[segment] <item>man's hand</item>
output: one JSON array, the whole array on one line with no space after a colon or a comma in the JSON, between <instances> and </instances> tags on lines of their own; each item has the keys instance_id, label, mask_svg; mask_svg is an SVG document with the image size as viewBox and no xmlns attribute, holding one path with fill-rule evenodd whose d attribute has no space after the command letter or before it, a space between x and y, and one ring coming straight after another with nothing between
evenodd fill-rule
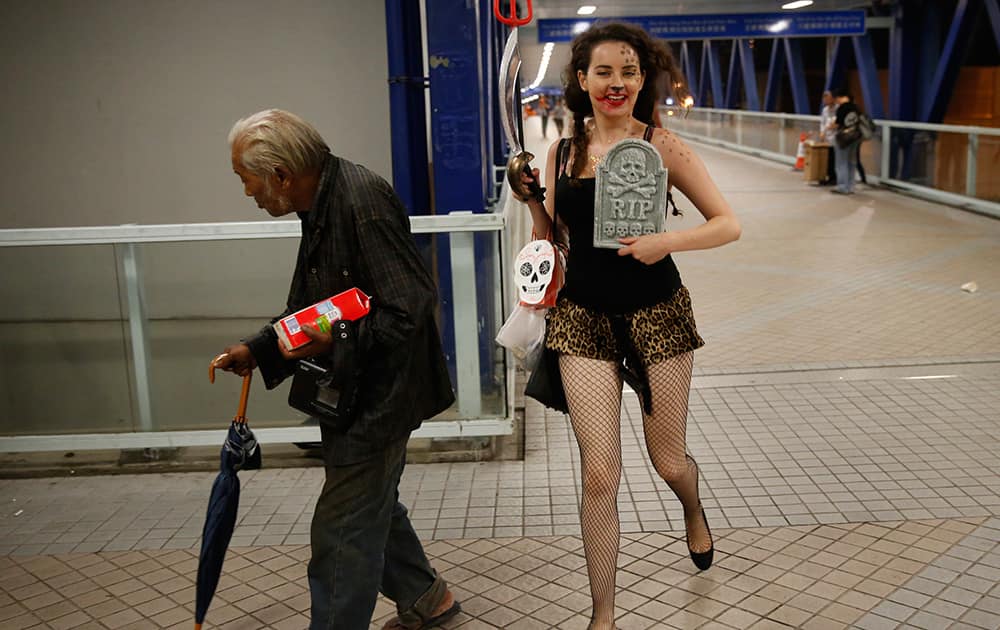
<instances>
[{"instance_id":1,"label":"man's hand","mask_svg":"<svg viewBox=\"0 0 1000 630\"><path fill-rule=\"evenodd\" d=\"M333 339L332 334L323 332L311 325L302 325L302 330L311 340L311 342L294 350L290 350L279 340L279 348L283 357L288 360L296 360L329 353L333 345Z\"/></svg>"},{"instance_id":2,"label":"man's hand","mask_svg":"<svg viewBox=\"0 0 1000 630\"><path fill-rule=\"evenodd\" d=\"M215 368L234 373L239 376L244 377L251 373L256 367L256 361L248 346L245 344L240 343L228 347L218 356L212 362Z\"/></svg>"}]
</instances>

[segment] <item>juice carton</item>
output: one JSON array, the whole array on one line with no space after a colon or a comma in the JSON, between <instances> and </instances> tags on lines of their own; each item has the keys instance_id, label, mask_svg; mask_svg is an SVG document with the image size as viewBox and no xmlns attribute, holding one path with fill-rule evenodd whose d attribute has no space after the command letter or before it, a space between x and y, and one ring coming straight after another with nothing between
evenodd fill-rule
<instances>
[{"instance_id":1,"label":"juice carton","mask_svg":"<svg viewBox=\"0 0 1000 630\"><path fill-rule=\"evenodd\" d=\"M302 329L302 325L309 324L324 332L330 332L332 323L339 320L354 321L368 314L370 310L370 297L355 287L305 308L285 317L273 324L274 329L286 348L293 350L309 343L310 339Z\"/></svg>"}]
</instances>

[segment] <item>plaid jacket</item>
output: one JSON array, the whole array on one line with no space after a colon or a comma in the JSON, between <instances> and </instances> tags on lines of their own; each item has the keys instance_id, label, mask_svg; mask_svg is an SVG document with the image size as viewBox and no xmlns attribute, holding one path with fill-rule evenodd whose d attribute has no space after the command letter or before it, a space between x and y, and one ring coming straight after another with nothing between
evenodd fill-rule
<instances>
[{"instance_id":1,"label":"plaid jacket","mask_svg":"<svg viewBox=\"0 0 1000 630\"><path fill-rule=\"evenodd\" d=\"M395 440L407 437L421 422L451 406L454 397L434 315L438 302L436 286L417 249L403 204L386 181L363 167L332 155L326 161L311 211L300 213L302 234L286 310L273 321L354 286L372 297L370 314L353 324L361 368L355 420L345 434L335 434L323 426L323 444L328 465L362 462ZM268 389L274 388L294 372L295 362L282 358L273 329L269 324L247 341Z\"/></svg>"}]
</instances>

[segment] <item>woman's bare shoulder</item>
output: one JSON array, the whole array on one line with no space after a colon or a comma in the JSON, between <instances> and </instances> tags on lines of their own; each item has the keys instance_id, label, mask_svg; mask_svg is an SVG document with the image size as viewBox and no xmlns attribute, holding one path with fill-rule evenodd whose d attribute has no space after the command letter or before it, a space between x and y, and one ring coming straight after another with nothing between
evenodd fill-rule
<instances>
[{"instance_id":1,"label":"woman's bare shoulder","mask_svg":"<svg viewBox=\"0 0 1000 630\"><path fill-rule=\"evenodd\" d=\"M650 141L660 154L663 161L664 166L669 169L682 165L685 162L690 162L693 155L689 146L678 136L667 129L663 128L656 128Z\"/></svg>"}]
</instances>

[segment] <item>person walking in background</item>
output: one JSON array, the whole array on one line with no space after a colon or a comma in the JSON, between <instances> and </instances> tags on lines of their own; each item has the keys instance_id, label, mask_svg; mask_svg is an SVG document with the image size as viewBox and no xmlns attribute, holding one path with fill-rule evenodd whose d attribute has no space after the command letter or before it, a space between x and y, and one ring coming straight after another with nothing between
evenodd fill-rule
<instances>
[{"instance_id":1,"label":"person walking in background","mask_svg":"<svg viewBox=\"0 0 1000 630\"><path fill-rule=\"evenodd\" d=\"M541 125L543 137L547 139L547 129L550 111L550 105L546 95L542 94L538 100L538 109L541 120Z\"/></svg>"},{"instance_id":2,"label":"person walking in background","mask_svg":"<svg viewBox=\"0 0 1000 630\"><path fill-rule=\"evenodd\" d=\"M832 192L840 194L853 194L855 181L854 175L858 150L861 139L859 111L856 105L852 102L849 92L841 87L835 94L838 105L836 112L835 125L836 131L834 148L836 164L837 184Z\"/></svg>"},{"instance_id":3,"label":"person walking in background","mask_svg":"<svg viewBox=\"0 0 1000 630\"><path fill-rule=\"evenodd\" d=\"M822 96L822 104L819 129L819 139L828 144L827 175L819 184L824 186L836 184L835 155L834 149L836 132L835 123L837 105L831 90L825 90Z\"/></svg>"},{"instance_id":4,"label":"person walking in background","mask_svg":"<svg viewBox=\"0 0 1000 630\"><path fill-rule=\"evenodd\" d=\"M552 143L547 155L546 188L553 192L545 202L527 199L535 234L548 234L555 220L568 227L570 246L565 285L549 315L545 346L559 353L559 369L568 404L570 421L581 452L583 488L580 520L593 606L589 630L614 629L616 569L620 542L620 518L616 501L622 470L621 426L622 360L626 353L640 362L648 396L643 405L643 427L648 453L657 472L682 503L690 557L698 569L705 570L712 564L714 545L699 495L699 466L687 451L686 430L694 351L705 343L697 332L689 294L670 255L674 252L714 248L739 238L740 223L699 158L680 138L656 125L657 87L666 78L671 86L685 81L668 47L637 26L613 23L592 27L574 39L563 79L567 108L573 113L572 137ZM707 221L695 228L619 238L620 250L593 247L596 168L613 145L626 138L644 139L655 147L673 185L691 201Z\"/></svg>"},{"instance_id":5,"label":"person walking in background","mask_svg":"<svg viewBox=\"0 0 1000 630\"><path fill-rule=\"evenodd\" d=\"M270 324L242 342L227 347L212 364L243 377L258 368L269 390L297 372L301 359L336 366L349 362L359 373L353 407L338 418L319 417L326 477L311 523L311 557L307 571L311 597L311 630L368 630L379 591L396 603L399 614L383 627L396 630L428 629L457 614L461 608L443 579L431 567L398 494L409 435L422 421L446 409L455 400L434 314L438 302L435 284L413 240L405 207L388 183L364 167L334 155L316 129L294 114L272 108L237 121L229 134L232 168L239 177L245 193L274 218L296 213L302 224L302 235L285 312L273 321L355 286L371 296L371 312L336 335L305 326L310 342L292 351L281 342Z\"/></svg>"},{"instance_id":6,"label":"person walking in background","mask_svg":"<svg viewBox=\"0 0 1000 630\"><path fill-rule=\"evenodd\" d=\"M563 135L566 113L566 109L564 101L562 97L558 97L556 101L551 113L552 118L557 130L557 134L561 138Z\"/></svg>"},{"instance_id":7,"label":"person walking in background","mask_svg":"<svg viewBox=\"0 0 1000 630\"><path fill-rule=\"evenodd\" d=\"M861 141L857 142L855 160L857 171L863 184L867 185L867 178L861 158L860 151L864 141L863 137ZM856 105L853 95L848 94L848 97L851 103L857 107L859 117L860 119L861 112L860 108ZM852 176L853 178L853 171Z\"/></svg>"}]
</instances>

